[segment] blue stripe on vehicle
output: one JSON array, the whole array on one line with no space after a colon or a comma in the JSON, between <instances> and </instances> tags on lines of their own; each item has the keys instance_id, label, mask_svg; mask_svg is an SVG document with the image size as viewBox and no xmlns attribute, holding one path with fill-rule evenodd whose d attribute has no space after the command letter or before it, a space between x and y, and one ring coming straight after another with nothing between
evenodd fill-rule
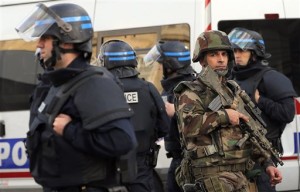
<instances>
[{"instance_id":1,"label":"blue stripe on vehicle","mask_svg":"<svg viewBox=\"0 0 300 192\"><path fill-rule=\"evenodd\" d=\"M296 132L294 132L294 154L297 154L299 151L298 147L299 145L299 140L298 139L300 135L300 133Z\"/></svg>"}]
</instances>

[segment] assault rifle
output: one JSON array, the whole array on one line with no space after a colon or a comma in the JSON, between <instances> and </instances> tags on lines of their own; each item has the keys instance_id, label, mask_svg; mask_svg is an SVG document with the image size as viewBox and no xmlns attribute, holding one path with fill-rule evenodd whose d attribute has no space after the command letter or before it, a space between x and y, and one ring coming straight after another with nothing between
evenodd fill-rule
<instances>
[{"instance_id":1,"label":"assault rifle","mask_svg":"<svg viewBox=\"0 0 300 192\"><path fill-rule=\"evenodd\" d=\"M240 119L240 125L239 123L240 128L244 135L242 139L237 142L236 146L240 148L242 147L246 140L250 140L252 144L256 146L262 153L267 158L272 158L273 161L276 166L279 164L282 166L283 164L282 160L280 158L282 154L277 151L272 145L269 140L265 137L266 132L267 132L266 128L266 124L261 117L261 110L252 102L250 97L248 96L244 90L242 90L238 94L243 101L245 105L244 106L245 111L249 114L254 121L253 123L247 122L242 119ZM241 112L243 112L243 109L237 109Z\"/></svg>"},{"instance_id":2,"label":"assault rifle","mask_svg":"<svg viewBox=\"0 0 300 192\"><path fill-rule=\"evenodd\" d=\"M237 142L236 145L238 148L242 148L242 147L248 139L257 147L266 158L271 158L276 166L280 164L282 167L283 163L280 158L281 154L276 150L265 136L267 131L266 128L266 124L261 116L261 111L251 100L251 99L244 90L236 90L234 84L229 83L230 87L235 94L236 92L236 97L240 97L243 102L238 102L238 106L232 107L242 113L250 116L250 121L246 122L242 119L240 119L240 125L239 123L240 128L244 135L244 137ZM222 106L222 100L220 94L209 104L208 108L213 111L219 110ZM226 101L229 101L230 99L225 98ZM233 106L231 103L227 106Z\"/></svg>"}]
</instances>

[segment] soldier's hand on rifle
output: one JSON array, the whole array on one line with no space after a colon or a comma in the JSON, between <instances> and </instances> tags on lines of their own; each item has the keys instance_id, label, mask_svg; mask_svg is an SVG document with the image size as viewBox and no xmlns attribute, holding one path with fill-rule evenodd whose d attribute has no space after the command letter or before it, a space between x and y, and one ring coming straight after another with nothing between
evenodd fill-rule
<instances>
[{"instance_id":1,"label":"soldier's hand on rifle","mask_svg":"<svg viewBox=\"0 0 300 192\"><path fill-rule=\"evenodd\" d=\"M53 125L53 129L55 132L56 133L61 136L63 135L63 132L66 125L71 121L72 121L71 117L69 115L63 114L59 114L54 120Z\"/></svg>"},{"instance_id":2,"label":"soldier's hand on rifle","mask_svg":"<svg viewBox=\"0 0 300 192\"><path fill-rule=\"evenodd\" d=\"M273 166L268 166L266 169L266 173L269 175L270 179L271 186L275 186L277 184L282 182L282 175L278 168L277 168Z\"/></svg>"},{"instance_id":3,"label":"soldier's hand on rifle","mask_svg":"<svg viewBox=\"0 0 300 192\"><path fill-rule=\"evenodd\" d=\"M233 109L225 109L226 112L229 118L230 124L235 125L239 125L240 121L240 119L244 119L247 123L249 121L249 117Z\"/></svg>"}]
</instances>

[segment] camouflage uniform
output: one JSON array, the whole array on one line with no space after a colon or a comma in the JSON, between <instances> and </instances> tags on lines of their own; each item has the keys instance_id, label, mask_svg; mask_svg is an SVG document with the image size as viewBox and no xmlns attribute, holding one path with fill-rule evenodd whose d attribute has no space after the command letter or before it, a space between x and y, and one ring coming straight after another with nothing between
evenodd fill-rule
<instances>
[{"instance_id":1,"label":"camouflage uniform","mask_svg":"<svg viewBox=\"0 0 300 192\"><path fill-rule=\"evenodd\" d=\"M234 82L225 80L220 82L218 74L208 65L204 67L194 82L183 82L174 89L176 100L175 105L178 118L178 125L181 136L181 142L184 149L184 157L180 167L177 169L176 178L178 183L181 187L186 186L190 183L198 183L199 185L191 191L207 191L211 192L236 191L249 191L249 182L245 175L246 171L251 169L253 165L252 159L263 162L267 165L272 164L271 160L265 161L266 159L259 150L253 148L252 144L247 140L239 149L235 144L244 137L239 127L231 125L225 109L232 108L246 114L243 101L237 93L241 91L238 85ZM211 33L205 32L199 36L195 48L193 61L199 61L204 56L203 52L214 50L226 50L229 55L229 60L233 61L233 52L226 34L218 31ZM250 120L249 124L254 126L253 122ZM218 100L219 98L219 102L212 102Z\"/></svg>"}]
</instances>

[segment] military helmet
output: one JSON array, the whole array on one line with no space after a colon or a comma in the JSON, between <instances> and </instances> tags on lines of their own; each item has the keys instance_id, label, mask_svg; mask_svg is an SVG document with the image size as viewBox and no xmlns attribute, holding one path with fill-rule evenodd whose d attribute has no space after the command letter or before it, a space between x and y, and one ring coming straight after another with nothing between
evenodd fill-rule
<instances>
[{"instance_id":1,"label":"military helmet","mask_svg":"<svg viewBox=\"0 0 300 192\"><path fill-rule=\"evenodd\" d=\"M193 55L193 62L197 62L201 60L204 56L204 55L207 51L220 50L225 50L228 52L229 58L229 62L234 60L234 55L231 44L228 38L227 34L221 31L211 30L212 31L207 31L200 34L197 39Z\"/></svg>"},{"instance_id":2,"label":"military helmet","mask_svg":"<svg viewBox=\"0 0 300 192\"><path fill-rule=\"evenodd\" d=\"M107 68L107 69L111 69L121 67L131 67L135 68L137 65L136 54L132 47L127 43L123 41L119 40L112 40L105 42L101 47L99 52L98 59L101 65Z\"/></svg>"},{"instance_id":3,"label":"military helmet","mask_svg":"<svg viewBox=\"0 0 300 192\"><path fill-rule=\"evenodd\" d=\"M93 36L93 29L91 19L86 11L81 7L75 4L68 3L56 4L49 7L41 3L36 5L35 9L20 25L16 27L17 32L22 36L25 41L31 41L39 38L43 35L49 35L53 36L63 43L71 43L75 44L75 49L91 53L92 51L92 47L91 40Z\"/></svg>"},{"instance_id":4,"label":"military helmet","mask_svg":"<svg viewBox=\"0 0 300 192\"><path fill-rule=\"evenodd\" d=\"M191 62L190 55L190 51L188 50L184 44L178 41L159 41L158 45L160 49L161 53L161 55L158 59L157 61L162 64L164 69L169 69L172 71L177 71L183 73L188 74L192 71L188 70L181 70L190 66Z\"/></svg>"},{"instance_id":5,"label":"military helmet","mask_svg":"<svg viewBox=\"0 0 300 192\"><path fill-rule=\"evenodd\" d=\"M262 58L266 58L266 59L271 57L271 54L265 52L265 44L263 39L261 35L258 33L254 31L243 28L234 28L229 34L228 36L230 41L231 41L233 48L236 48L244 50L253 50L257 56Z\"/></svg>"}]
</instances>

